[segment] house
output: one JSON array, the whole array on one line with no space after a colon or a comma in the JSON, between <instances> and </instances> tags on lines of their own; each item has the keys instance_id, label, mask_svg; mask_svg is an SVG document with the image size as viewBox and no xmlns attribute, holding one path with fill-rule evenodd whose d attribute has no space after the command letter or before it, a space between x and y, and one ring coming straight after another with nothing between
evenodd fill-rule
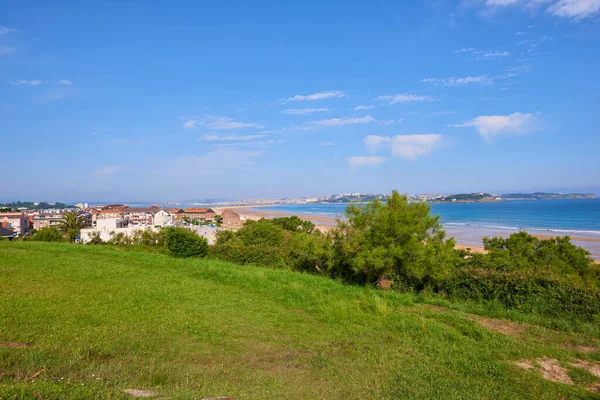
<instances>
[{"instance_id":1,"label":"house","mask_svg":"<svg viewBox=\"0 0 600 400\"><path fill-rule=\"evenodd\" d=\"M5 228L0 226L0 238L6 238L11 239L15 237L16 236L15 232L14 232L10 229Z\"/></svg>"},{"instance_id":2,"label":"house","mask_svg":"<svg viewBox=\"0 0 600 400\"><path fill-rule=\"evenodd\" d=\"M171 216L171 221L174 223L180 220L185 216L185 212L183 209L177 208L171 208L173 209L168 209L167 211Z\"/></svg>"},{"instance_id":3,"label":"house","mask_svg":"<svg viewBox=\"0 0 600 400\"><path fill-rule=\"evenodd\" d=\"M128 208L127 206L120 204L112 204L109 205L98 207L99 211L96 216L96 220L101 219L123 218L124 213Z\"/></svg>"},{"instance_id":4,"label":"house","mask_svg":"<svg viewBox=\"0 0 600 400\"><path fill-rule=\"evenodd\" d=\"M154 225L154 216L157 212L161 210L158 206L153 206L149 208L128 208L123 210L123 218L127 220L130 224L137 225Z\"/></svg>"},{"instance_id":5,"label":"house","mask_svg":"<svg viewBox=\"0 0 600 400\"><path fill-rule=\"evenodd\" d=\"M161 226L170 225L172 222L171 214L167 211L162 209L160 210L154 214L154 218L153 225L156 226Z\"/></svg>"},{"instance_id":6,"label":"house","mask_svg":"<svg viewBox=\"0 0 600 400\"><path fill-rule=\"evenodd\" d=\"M222 222L222 226L225 227L236 227L240 225L241 225L242 221L240 215L232 210L233 209L225 209L221 214Z\"/></svg>"},{"instance_id":7,"label":"house","mask_svg":"<svg viewBox=\"0 0 600 400\"><path fill-rule=\"evenodd\" d=\"M0 225L4 228L12 229L17 235L23 235L29 232L29 226L28 219L26 214L21 212L9 212L5 213L0 213Z\"/></svg>"},{"instance_id":8,"label":"house","mask_svg":"<svg viewBox=\"0 0 600 400\"><path fill-rule=\"evenodd\" d=\"M63 215L59 213L60 214L43 214L35 215L33 219L33 228L37 230L44 228L51 227L55 227L59 225L63 218Z\"/></svg>"},{"instance_id":9,"label":"house","mask_svg":"<svg viewBox=\"0 0 600 400\"><path fill-rule=\"evenodd\" d=\"M197 219L212 220L214 219L216 214L212 209L208 208L189 208L184 210L185 213L184 216L190 219Z\"/></svg>"},{"instance_id":10,"label":"house","mask_svg":"<svg viewBox=\"0 0 600 400\"><path fill-rule=\"evenodd\" d=\"M108 241L115 235L121 233L128 237L133 235L138 231L142 231L147 229L156 232L158 229L144 225L129 225L127 220L120 218L106 218L97 220L96 227L81 229L80 233L81 241L85 244L91 240L91 235L98 234L103 241Z\"/></svg>"}]
</instances>

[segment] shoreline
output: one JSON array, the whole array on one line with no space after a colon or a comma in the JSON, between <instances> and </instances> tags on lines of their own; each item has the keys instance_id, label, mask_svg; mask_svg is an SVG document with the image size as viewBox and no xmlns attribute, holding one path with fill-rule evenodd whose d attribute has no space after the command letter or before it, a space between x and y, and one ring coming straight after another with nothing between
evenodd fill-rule
<instances>
[{"instance_id":1,"label":"shoreline","mask_svg":"<svg viewBox=\"0 0 600 400\"><path fill-rule=\"evenodd\" d=\"M482 241L483 237L507 237L511 234L520 231L516 230L487 228L476 228L469 226L442 225L448 236L455 239L457 249L463 249L470 248L473 253L485 253ZM315 223L317 229L326 232L335 227L337 223L337 218L328 216L293 213L281 211L268 211L258 210L245 206L237 206L233 207L225 207L213 208L218 213L227 208L232 208L243 218L247 220L258 220L262 218L269 218L286 217L295 215L302 219ZM541 240L545 240L558 237L570 236L571 242L591 252L592 256L596 263L600 263L600 237L590 237L563 235L558 234L554 235L546 233L539 233L534 230L527 230L528 233Z\"/></svg>"}]
</instances>

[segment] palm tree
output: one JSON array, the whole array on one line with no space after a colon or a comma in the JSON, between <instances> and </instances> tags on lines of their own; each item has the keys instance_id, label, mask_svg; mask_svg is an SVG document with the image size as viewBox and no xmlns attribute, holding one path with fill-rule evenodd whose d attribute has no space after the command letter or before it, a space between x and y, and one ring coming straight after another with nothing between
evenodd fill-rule
<instances>
[{"instance_id":1,"label":"palm tree","mask_svg":"<svg viewBox=\"0 0 600 400\"><path fill-rule=\"evenodd\" d=\"M85 228L87 224L86 221L85 216L74 210L75 211L68 211L63 214L63 217L58 226L58 229L63 233L68 235L71 242L74 242L76 237L80 234L80 229Z\"/></svg>"}]
</instances>

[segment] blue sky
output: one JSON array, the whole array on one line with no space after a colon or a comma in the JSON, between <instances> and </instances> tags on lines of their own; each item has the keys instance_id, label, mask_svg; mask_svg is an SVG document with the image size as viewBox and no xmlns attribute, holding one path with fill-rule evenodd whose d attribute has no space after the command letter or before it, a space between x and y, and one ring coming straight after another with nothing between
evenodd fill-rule
<instances>
[{"instance_id":1,"label":"blue sky","mask_svg":"<svg viewBox=\"0 0 600 400\"><path fill-rule=\"evenodd\" d=\"M390 192L392 188L411 193L490 191L575 190L600 188L598 109L600 102L600 0L482 0L406 2L379 1L227 2L39 1L5 0L0 3L0 134L3 150L2 200L175 201L196 198L239 198L315 195L343 192Z\"/></svg>"}]
</instances>

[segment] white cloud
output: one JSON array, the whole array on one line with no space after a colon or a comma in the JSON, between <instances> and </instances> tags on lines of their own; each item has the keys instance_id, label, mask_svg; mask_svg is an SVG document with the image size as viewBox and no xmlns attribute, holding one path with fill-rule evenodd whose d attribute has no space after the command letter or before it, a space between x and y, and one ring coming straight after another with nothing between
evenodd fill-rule
<instances>
[{"instance_id":1,"label":"white cloud","mask_svg":"<svg viewBox=\"0 0 600 400\"><path fill-rule=\"evenodd\" d=\"M493 81L493 79L486 75L482 75L480 76L470 76L458 78L457 77L445 78L426 78L422 79L422 83L431 83L436 85L445 86L465 86L471 84L491 84Z\"/></svg>"},{"instance_id":2,"label":"white cloud","mask_svg":"<svg viewBox=\"0 0 600 400\"><path fill-rule=\"evenodd\" d=\"M576 19L582 19L600 12L600 0L560 0L548 7L548 12L549 12L556 16L565 17Z\"/></svg>"},{"instance_id":3,"label":"white cloud","mask_svg":"<svg viewBox=\"0 0 600 400\"><path fill-rule=\"evenodd\" d=\"M260 150L244 151L236 149L219 148L202 155L191 155L181 157L168 161L160 168L156 172L160 177L169 178L170 184L189 184L189 179L210 175L223 174L236 169L247 167L253 165L256 158L263 154Z\"/></svg>"},{"instance_id":4,"label":"white cloud","mask_svg":"<svg viewBox=\"0 0 600 400\"><path fill-rule=\"evenodd\" d=\"M207 117L202 119L190 119L184 122L183 127L189 129L193 129L200 125L204 126L210 129L221 130L228 130L248 128L261 128L262 126L257 124L240 122L236 121L231 118L221 117Z\"/></svg>"},{"instance_id":5,"label":"white cloud","mask_svg":"<svg viewBox=\"0 0 600 400\"><path fill-rule=\"evenodd\" d=\"M498 6L508 6L516 4L520 1L518 0L487 0L486 3L487 6L493 6L491 7Z\"/></svg>"},{"instance_id":6,"label":"white cloud","mask_svg":"<svg viewBox=\"0 0 600 400\"><path fill-rule=\"evenodd\" d=\"M0 36L3 35L7 34L11 32L14 32L15 30L4 26L0 26Z\"/></svg>"},{"instance_id":7,"label":"white cloud","mask_svg":"<svg viewBox=\"0 0 600 400\"><path fill-rule=\"evenodd\" d=\"M8 82L12 85L20 86L23 85L37 86L45 83L43 82L45 81L37 80L12 80Z\"/></svg>"},{"instance_id":8,"label":"white cloud","mask_svg":"<svg viewBox=\"0 0 600 400\"><path fill-rule=\"evenodd\" d=\"M392 156L407 159L412 159L429 154L436 148L442 144L442 136L438 134L411 134L409 135L398 135L393 137L372 135L367 136L363 140L364 145L374 154L378 151L384 148L391 148Z\"/></svg>"},{"instance_id":9,"label":"white cloud","mask_svg":"<svg viewBox=\"0 0 600 400\"><path fill-rule=\"evenodd\" d=\"M95 170L94 172L94 176L98 178L103 178L108 177L114 174L118 171L119 171L120 167L115 165L111 165L111 166L100 167Z\"/></svg>"},{"instance_id":10,"label":"white cloud","mask_svg":"<svg viewBox=\"0 0 600 400\"><path fill-rule=\"evenodd\" d=\"M72 85L72 82L69 80L63 79L59 81L58 80L57 84L62 85Z\"/></svg>"},{"instance_id":11,"label":"white cloud","mask_svg":"<svg viewBox=\"0 0 600 400\"><path fill-rule=\"evenodd\" d=\"M493 51L489 52L483 52L479 58L479 59L488 60L497 59L507 57L511 55L511 53L507 51Z\"/></svg>"},{"instance_id":12,"label":"white cloud","mask_svg":"<svg viewBox=\"0 0 600 400\"><path fill-rule=\"evenodd\" d=\"M293 101L319 100L331 98L341 98L347 95L342 91L328 91L324 92L320 92L307 95L296 95L283 100L288 102Z\"/></svg>"},{"instance_id":13,"label":"white cloud","mask_svg":"<svg viewBox=\"0 0 600 400\"><path fill-rule=\"evenodd\" d=\"M376 106L372 105L361 105L354 108L355 111L366 110L372 109Z\"/></svg>"},{"instance_id":14,"label":"white cloud","mask_svg":"<svg viewBox=\"0 0 600 400\"><path fill-rule=\"evenodd\" d=\"M351 168L354 169L361 166L375 166L380 164L384 162L386 158L375 156L356 156L354 157L348 157L348 162Z\"/></svg>"},{"instance_id":15,"label":"white cloud","mask_svg":"<svg viewBox=\"0 0 600 400\"><path fill-rule=\"evenodd\" d=\"M363 143L372 154L375 154L379 150L384 147L388 145L391 139L386 136L370 135L363 138Z\"/></svg>"},{"instance_id":16,"label":"white cloud","mask_svg":"<svg viewBox=\"0 0 600 400\"><path fill-rule=\"evenodd\" d=\"M14 48L13 48L6 46L0 46L0 56L4 56L12 54L14 52Z\"/></svg>"},{"instance_id":17,"label":"white cloud","mask_svg":"<svg viewBox=\"0 0 600 400\"><path fill-rule=\"evenodd\" d=\"M535 128L537 116L537 114L516 112L508 115L487 115L479 116L470 121L465 122L461 124L453 124L448 126L457 127L474 127L484 139L489 140L496 136L504 134L519 134L527 132Z\"/></svg>"},{"instance_id":18,"label":"white cloud","mask_svg":"<svg viewBox=\"0 0 600 400\"><path fill-rule=\"evenodd\" d=\"M377 100L382 100L387 101L391 104L402 103L414 102L435 101L431 96L424 96L412 94L404 93L405 94L389 95L384 95L377 97Z\"/></svg>"},{"instance_id":19,"label":"white cloud","mask_svg":"<svg viewBox=\"0 0 600 400\"><path fill-rule=\"evenodd\" d=\"M519 6L525 9L537 9L540 7L548 6L546 11L554 16L570 18L576 20L586 18L600 13L600 0L486 0L485 4L489 10L510 6Z\"/></svg>"},{"instance_id":20,"label":"white cloud","mask_svg":"<svg viewBox=\"0 0 600 400\"><path fill-rule=\"evenodd\" d=\"M475 51L475 48L469 47L467 48L462 48L458 50L455 50L454 53L457 54L468 52L472 52Z\"/></svg>"},{"instance_id":21,"label":"white cloud","mask_svg":"<svg viewBox=\"0 0 600 400\"><path fill-rule=\"evenodd\" d=\"M429 154L442 143L442 136L438 134L414 134L410 135L398 135L393 138L391 142L392 150L392 155L407 159L412 159Z\"/></svg>"},{"instance_id":22,"label":"white cloud","mask_svg":"<svg viewBox=\"0 0 600 400\"><path fill-rule=\"evenodd\" d=\"M310 113L330 111L332 109L328 108L304 108L300 109L286 109L281 111L282 114L293 115L302 115Z\"/></svg>"},{"instance_id":23,"label":"white cloud","mask_svg":"<svg viewBox=\"0 0 600 400\"><path fill-rule=\"evenodd\" d=\"M335 145L334 143L330 142L323 142L319 144L319 146L324 147L330 147Z\"/></svg>"},{"instance_id":24,"label":"white cloud","mask_svg":"<svg viewBox=\"0 0 600 400\"><path fill-rule=\"evenodd\" d=\"M525 34L524 32L520 31L519 31L514 34L517 36L521 36Z\"/></svg>"},{"instance_id":25,"label":"white cloud","mask_svg":"<svg viewBox=\"0 0 600 400\"><path fill-rule=\"evenodd\" d=\"M262 134L255 135L206 135L202 137L202 140L209 141L227 141L252 140L264 137L268 135Z\"/></svg>"},{"instance_id":26,"label":"white cloud","mask_svg":"<svg viewBox=\"0 0 600 400\"><path fill-rule=\"evenodd\" d=\"M368 115L364 117L354 118L345 117L341 118L334 118L322 120L313 121L310 123L316 126L338 126L358 124L362 124L374 122L376 121L372 116Z\"/></svg>"}]
</instances>

